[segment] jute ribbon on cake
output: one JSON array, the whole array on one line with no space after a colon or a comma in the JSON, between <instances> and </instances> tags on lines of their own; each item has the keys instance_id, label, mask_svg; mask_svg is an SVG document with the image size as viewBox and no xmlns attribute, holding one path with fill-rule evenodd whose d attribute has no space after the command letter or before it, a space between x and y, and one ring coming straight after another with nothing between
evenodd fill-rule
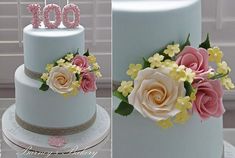
<instances>
[{"instance_id":1,"label":"jute ribbon on cake","mask_svg":"<svg viewBox=\"0 0 235 158\"><path fill-rule=\"evenodd\" d=\"M27 76L33 79L39 79L40 78L42 74L37 72L32 71L25 67L24 66L24 71Z\"/></svg>"},{"instance_id":2,"label":"jute ribbon on cake","mask_svg":"<svg viewBox=\"0 0 235 158\"><path fill-rule=\"evenodd\" d=\"M58 136L65 135L69 135L81 132L89 128L95 122L96 118L96 112L95 112L91 119L84 123L80 125L72 127L64 128L52 128L36 126L26 122L23 120L16 114L15 119L16 117L16 122L22 127L27 130L40 134L49 135L54 135Z\"/></svg>"}]
</instances>

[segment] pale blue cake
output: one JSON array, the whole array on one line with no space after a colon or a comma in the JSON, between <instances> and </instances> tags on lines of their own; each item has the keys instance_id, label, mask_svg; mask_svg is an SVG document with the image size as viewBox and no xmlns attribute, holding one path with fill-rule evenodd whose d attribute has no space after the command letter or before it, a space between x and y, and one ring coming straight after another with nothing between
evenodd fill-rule
<instances>
[{"instance_id":1,"label":"pale blue cake","mask_svg":"<svg viewBox=\"0 0 235 158\"><path fill-rule=\"evenodd\" d=\"M113 0L112 6L113 12L113 77L114 83L118 83L123 80L131 80L126 74L126 72L130 63L143 63L142 57L149 57L155 51L163 47L167 44L173 41L181 43L185 41L189 33L192 46L198 47L201 41L201 0ZM201 121L200 117L195 112L190 121L183 125L175 125L171 128L166 130L162 129L149 119L144 117L135 110L133 113L126 117L113 113L113 158L165 158L221 158L223 153L223 131L222 118L213 118L206 121ZM120 101L114 97L113 101L114 107L115 110Z\"/></svg>"},{"instance_id":2,"label":"pale blue cake","mask_svg":"<svg viewBox=\"0 0 235 158\"><path fill-rule=\"evenodd\" d=\"M37 29L32 28L32 25L29 25L24 28L23 36L24 48L24 65L20 66L16 71L15 76L16 100L16 114L20 119L29 124L37 127L58 129L63 128L73 128L88 122L91 118L95 116L96 110L96 97L94 92L85 93L81 92L76 96L65 97L55 92L50 89L46 92L38 90L41 84L39 80L26 75L24 71L26 68L33 73L43 73L47 64L52 63L62 57L69 52L76 52L78 48L80 53L84 53L84 29L81 25L74 29L67 29L61 26L57 29L45 29L44 27Z\"/></svg>"}]
</instances>

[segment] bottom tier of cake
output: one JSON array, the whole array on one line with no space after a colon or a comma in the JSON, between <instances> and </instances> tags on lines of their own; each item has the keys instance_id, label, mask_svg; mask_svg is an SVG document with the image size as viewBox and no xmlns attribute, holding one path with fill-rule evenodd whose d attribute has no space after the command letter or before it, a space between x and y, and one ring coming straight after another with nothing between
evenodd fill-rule
<instances>
[{"instance_id":1,"label":"bottom tier of cake","mask_svg":"<svg viewBox=\"0 0 235 158\"><path fill-rule=\"evenodd\" d=\"M85 124L95 118L96 110L96 97L95 92L87 93L79 92L77 96L73 96L65 97L57 93L56 93L49 89L48 91L40 91L39 89L41 82L36 80L32 79L25 75L24 70L24 65L22 65L15 71L15 78L16 100L16 114L19 120L28 126L34 126L46 128L56 128L54 129L63 128L72 128L81 125Z\"/></svg>"},{"instance_id":2,"label":"bottom tier of cake","mask_svg":"<svg viewBox=\"0 0 235 158\"><path fill-rule=\"evenodd\" d=\"M221 158L223 153L223 133L222 118L211 118L205 121L201 121L197 114L193 115L190 121L183 125L176 125L169 129L162 129L154 124L155 123L147 118L145 118L136 111L135 110L132 114L126 117L121 116L115 113L113 115L113 148L116 150L113 150L113 158L120 158L124 157L129 158L192 158ZM118 106L119 100L115 98L113 100L114 109L116 104Z\"/></svg>"}]
</instances>

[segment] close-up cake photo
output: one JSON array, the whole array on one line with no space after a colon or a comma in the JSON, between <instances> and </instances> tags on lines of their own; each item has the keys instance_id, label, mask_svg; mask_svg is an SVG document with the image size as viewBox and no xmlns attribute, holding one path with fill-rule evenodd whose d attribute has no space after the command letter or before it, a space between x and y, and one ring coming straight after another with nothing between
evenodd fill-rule
<instances>
[{"instance_id":1,"label":"close-up cake photo","mask_svg":"<svg viewBox=\"0 0 235 158\"><path fill-rule=\"evenodd\" d=\"M112 29L113 83L113 158L154 158L234 158L234 124L234 71L234 33L234 11L231 6L234 5L234 1L224 0L130 0L112 0Z\"/></svg>"}]
</instances>

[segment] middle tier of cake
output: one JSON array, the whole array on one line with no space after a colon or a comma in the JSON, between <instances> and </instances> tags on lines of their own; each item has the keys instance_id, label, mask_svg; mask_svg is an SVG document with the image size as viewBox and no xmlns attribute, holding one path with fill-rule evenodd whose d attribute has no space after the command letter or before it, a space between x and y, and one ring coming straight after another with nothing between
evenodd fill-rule
<instances>
[{"instance_id":1,"label":"middle tier of cake","mask_svg":"<svg viewBox=\"0 0 235 158\"><path fill-rule=\"evenodd\" d=\"M15 78L16 100L16 116L27 125L40 127L45 128L53 128L57 129L62 128L71 128L81 126L88 123L95 119L96 111L96 97L95 92L91 92L87 93L79 92L77 96L71 96L65 97L59 94L54 92L50 89L46 92L39 90L41 82L30 78L24 73L24 65L22 65L15 71Z\"/></svg>"}]
</instances>

